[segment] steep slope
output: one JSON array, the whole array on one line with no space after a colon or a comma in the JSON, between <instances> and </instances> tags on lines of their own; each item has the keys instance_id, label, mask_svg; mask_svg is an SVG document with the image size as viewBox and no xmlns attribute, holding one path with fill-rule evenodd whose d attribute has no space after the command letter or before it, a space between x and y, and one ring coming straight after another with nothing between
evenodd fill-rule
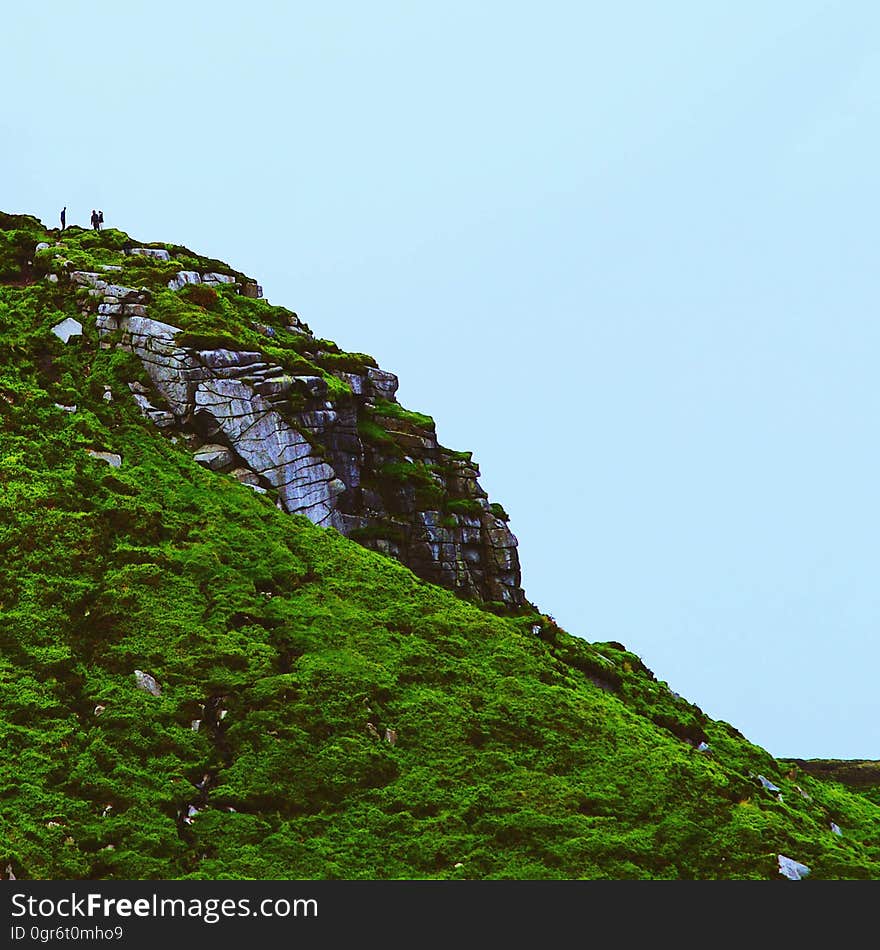
<instances>
[{"instance_id":1,"label":"steep slope","mask_svg":"<svg viewBox=\"0 0 880 950\"><path fill-rule=\"evenodd\" d=\"M292 311L261 301L261 287L242 273L176 245L139 246L120 230L95 233L71 227L63 235L47 234L32 217L5 216L6 255L0 258L0 271L19 281L45 280L57 292L52 298L76 308L78 321L97 327L104 347L120 346L138 355L150 385L129 379L135 398L153 423L183 436L205 465L233 475L260 492L269 491L283 510L300 514L403 561L421 576L474 599L516 607L524 603L516 545L500 505L491 505L478 482L479 471L470 454L441 447L431 417L405 410L396 400L397 379L364 354L342 353L334 343L316 338Z\"/></svg>"},{"instance_id":2,"label":"steep slope","mask_svg":"<svg viewBox=\"0 0 880 950\"><path fill-rule=\"evenodd\" d=\"M13 219L0 295L0 862L20 877L405 877L742 877L779 879L779 854L809 865L812 877L876 877L880 871L877 807L863 797L782 764L671 691L618 643L587 644L525 604L517 610L480 606L423 580L397 561L285 510L279 491L258 480L259 492L197 461L198 433L189 434L169 403L158 405L154 382L123 329L97 328L88 291L30 268L35 239L51 238L31 220ZM234 292L221 289L180 333L227 333ZM89 245L88 273L109 235L68 235L66 252L74 258L77 240ZM227 351L270 353L239 325ZM67 319L80 321L83 333L64 342L52 330ZM182 291L158 291L147 305L172 307ZM191 269L204 274L206 262L190 256Z\"/></svg>"}]
</instances>

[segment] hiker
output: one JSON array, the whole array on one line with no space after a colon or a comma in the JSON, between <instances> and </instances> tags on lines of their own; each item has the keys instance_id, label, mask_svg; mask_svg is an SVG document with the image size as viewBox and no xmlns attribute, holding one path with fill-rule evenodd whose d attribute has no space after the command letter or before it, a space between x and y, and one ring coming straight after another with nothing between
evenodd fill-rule
<instances>
[{"instance_id":1,"label":"hiker","mask_svg":"<svg viewBox=\"0 0 880 950\"><path fill-rule=\"evenodd\" d=\"M66 226L66 206L60 211L61 231L63 232Z\"/></svg>"},{"instance_id":2,"label":"hiker","mask_svg":"<svg viewBox=\"0 0 880 950\"><path fill-rule=\"evenodd\" d=\"M104 218L103 211L99 209L98 213L98 217L99 231L103 226L104 222Z\"/></svg>"},{"instance_id":3,"label":"hiker","mask_svg":"<svg viewBox=\"0 0 880 950\"><path fill-rule=\"evenodd\" d=\"M96 232L99 228L99 219L96 211L93 209L91 213L91 224L93 228Z\"/></svg>"}]
</instances>

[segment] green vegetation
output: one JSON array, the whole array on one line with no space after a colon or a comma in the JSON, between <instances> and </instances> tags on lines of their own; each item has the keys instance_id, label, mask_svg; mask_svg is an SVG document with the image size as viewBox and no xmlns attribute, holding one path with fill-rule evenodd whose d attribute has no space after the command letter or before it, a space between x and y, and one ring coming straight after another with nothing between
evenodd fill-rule
<instances>
[{"instance_id":1,"label":"green vegetation","mask_svg":"<svg viewBox=\"0 0 880 950\"><path fill-rule=\"evenodd\" d=\"M395 561L277 510L271 501L195 464L189 452L142 419L125 384L144 375L139 361L121 351L100 349L93 325L65 346L50 332L54 323L80 313L69 285L33 279L28 254L46 234L35 221L4 218L0 250L0 440L0 868L9 863L20 878L776 878L778 852L808 864L816 878L880 876L880 813L868 798L779 761L673 693L619 643L588 644L532 609L498 616L419 580ZM251 319L280 329L269 345L304 360L280 335L284 315L219 290L210 308L152 285L155 303L195 332L266 344ZM66 234L66 253L98 254L101 236ZM384 474L430 486L430 469L402 462ZM88 448L120 453L123 464L113 469L86 454ZM156 677L159 697L136 687L136 668ZM761 788L759 773L781 787L782 798Z\"/></svg>"},{"instance_id":2,"label":"green vegetation","mask_svg":"<svg viewBox=\"0 0 880 950\"><path fill-rule=\"evenodd\" d=\"M382 416L406 423L412 426L433 432L435 428L435 421L429 416L418 412L405 409L397 403L382 399L376 399L374 413L378 416Z\"/></svg>"},{"instance_id":3,"label":"green vegetation","mask_svg":"<svg viewBox=\"0 0 880 950\"><path fill-rule=\"evenodd\" d=\"M496 518L506 523L510 520L506 511L501 504L496 502L490 504L490 510L494 516Z\"/></svg>"}]
</instances>

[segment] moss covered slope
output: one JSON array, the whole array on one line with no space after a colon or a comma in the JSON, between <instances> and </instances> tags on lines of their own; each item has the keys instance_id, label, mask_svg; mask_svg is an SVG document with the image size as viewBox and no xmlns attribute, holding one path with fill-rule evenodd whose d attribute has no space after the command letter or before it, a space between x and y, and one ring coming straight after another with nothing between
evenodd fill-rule
<instances>
[{"instance_id":1,"label":"moss covered slope","mask_svg":"<svg viewBox=\"0 0 880 950\"><path fill-rule=\"evenodd\" d=\"M532 610L501 617L420 580L399 563L277 508L271 499L196 464L188 450L143 419L126 384L144 371L133 355L101 347L93 324L65 345L50 330L65 316L80 318L76 297L29 265L35 237L49 236L31 219L6 220L0 293L0 864L21 877L81 878L740 877L776 879L779 852L811 866L812 877L880 876L877 807L866 798L783 765L672 692L619 644L587 644ZM115 236L82 234L91 267ZM122 465L112 468L86 450L119 453ZM139 687L135 669L153 678L159 696Z\"/></svg>"}]
</instances>

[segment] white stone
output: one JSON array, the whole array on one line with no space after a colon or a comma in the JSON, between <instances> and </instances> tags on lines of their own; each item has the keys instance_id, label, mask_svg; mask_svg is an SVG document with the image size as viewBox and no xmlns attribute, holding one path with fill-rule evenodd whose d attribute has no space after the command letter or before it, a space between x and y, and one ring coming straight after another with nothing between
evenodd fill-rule
<instances>
[{"instance_id":1,"label":"white stone","mask_svg":"<svg viewBox=\"0 0 880 950\"><path fill-rule=\"evenodd\" d=\"M82 335L83 325L78 321L69 317L52 327L52 331L62 342L67 343L71 337Z\"/></svg>"},{"instance_id":2,"label":"white stone","mask_svg":"<svg viewBox=\"0 0 880 950\"><path fill-rule=\"evenodd\" d=\"M780 788L772 782L762 775L759 774L757 777L761 783L764 789L772 793L776 793L780 792Z\"/></svg>"},{"instance_id":3,"label":"white stone","mask_svg":"<svg viewBox=\"0 0 880 950\"><path fill-rule=\"evenodd\" d=\"M170 255L168 251L164 249L136 247L130 249L129 253L132 255L148 257L164 261L170 260Z\"/></svg>"},{"instance_id":4,"label":"white stone","mask_svg":"<svg viewBox=\"0 0 880 950\"><path fill-rule=\"evenodd\" d=\"M49 244L45 242L41 242L36 245L35 249L35 253L51 248Z\"/></svg>"},{"instance_id":5,"label":"white stone","mask_svg":"<svg viewBox=\"0 0 880 950\"><path fill-rule=\"evenodd\" d=\"M779 873L783 876L790 880L799 881L810 874L810 867L779 853L778 857Z\"/></svg>"},{"instance_id":6,"label":"white stone","mask_svg":"<svg viewBox=\"0 0 880 950\"><path fill-rule=\"evenodd\" d=\"M67 405L55 403L56 408L62 411L69 413L75 413L77 410L77 404Z\"/></svg>"},{"instance_id":7,"label":"white stone","mask_svg":"<svg viewBox=\"0 0 880 950\"><path fill-rule=\"evenodd\" d=\"M179 271L168 283L169 289L177 291L189 284L199 284L201 280L199 273L194 271Z\"/></svg>"},{"instance_id":8,"label":"white stone","mask_svg":"<svg viewBox=\"0 0 880 950\"><path fill-rule=\"evenodd\" d=\"M134 674L138 687L154 696L161 696L161 688L155 678L151 675L135 668Z\"/></svg>"},{"instance_id":9,"label":"white stone","mask_svg":"<svg viewBox=\"0 0 880 950\"><path fill-rule=\"evenodd\" d=\"M59 278L57 274L52 273L48 274L46 279L52 284L58 283Z\"/></svg>"},{"instance_id":10,"label":"white stone","mask_svg":"<svg viewBox=\"0 0 880 950\"><path fill-rule=\"evenodd\" d=\"M228 284L235 283L235 277L215 272L209 272L202 275L202 282L210 284L213 283Z\"/></svg>"},{"instance_id":11,"label":"white stone","mask_svg":"<svg viewBox=\"0 0 880 950\"><path fill-rule=\"evenodd\" d=\"M110 467L117 468L121 467L122 459L119 454L89 449L86 449L86 454L95 459L106 462Z\"/></svg>"},{"instance_id":12,"label":"white stone","mask_svg":"<svg viewBox=\"0 0 880 950\"><path fill-rule=\"evenodd\" d=\"M124 269L118 265L101 265L101 270L107 272L120 272Z\"/></svg>"}]
</instances>

